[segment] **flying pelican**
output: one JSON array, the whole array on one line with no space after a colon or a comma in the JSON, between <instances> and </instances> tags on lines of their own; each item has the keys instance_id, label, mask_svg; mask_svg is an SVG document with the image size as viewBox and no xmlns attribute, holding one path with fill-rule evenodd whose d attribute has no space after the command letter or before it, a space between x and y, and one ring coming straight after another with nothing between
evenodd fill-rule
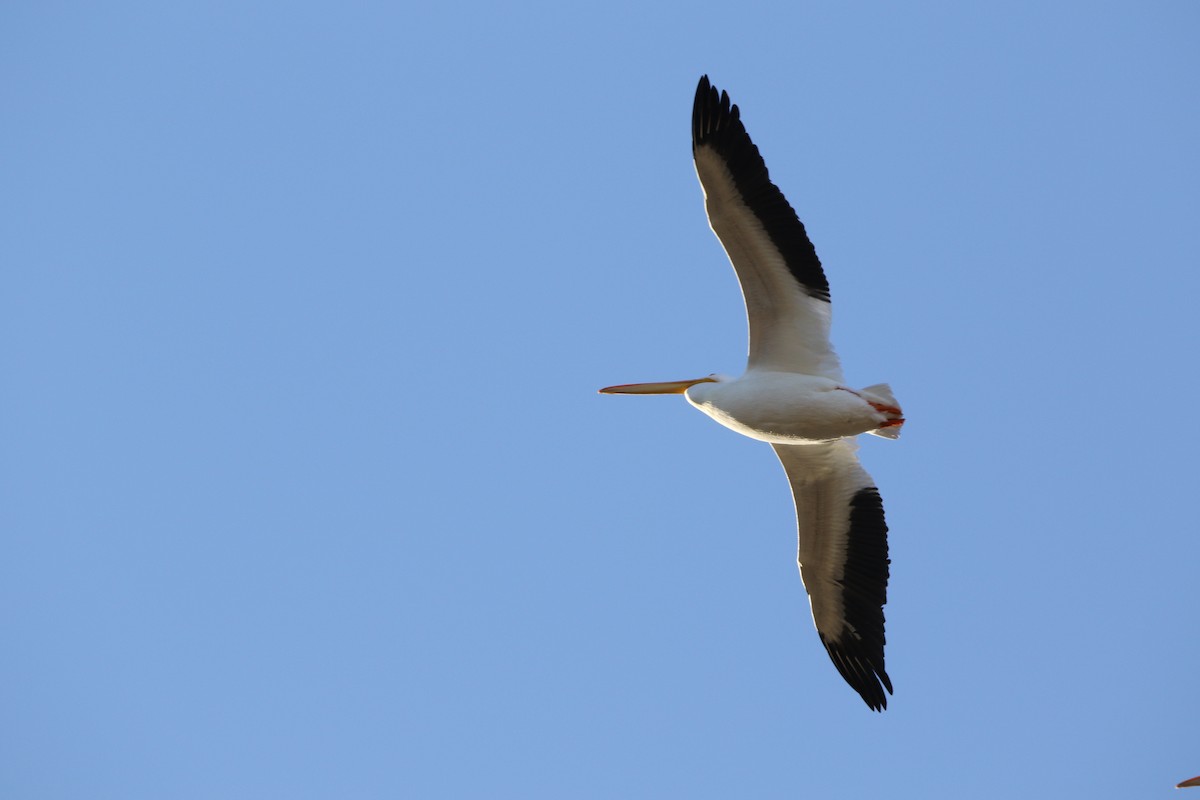
<instances>
[{"instance_id":1,"label":"flying pelican","mask_svg":"<svg viewBox=\"0 0 1200 800\"><path fill-rule=\"evenodd\" d=\"M873 710L882 711L893 688L884 666L884 608L889 570L886 522L878 490L856 457L856 435L866 433L896 439L905 418L886 383L856 390L847 386L829 339L831 317L829 284L803 224L778 188L770 180L765 163L741 121L738 108L703 75L697 87L692 116L692 150L711 228L720 240L739 279L749 319L749 352L746 373L735 379L714 375L692 380L610 386L599 391L611 394L684 394L689 403L731 430L772 445L790 481L798 524L798 561L817 632L839 673Z\"/></svg>"}]
</instances>

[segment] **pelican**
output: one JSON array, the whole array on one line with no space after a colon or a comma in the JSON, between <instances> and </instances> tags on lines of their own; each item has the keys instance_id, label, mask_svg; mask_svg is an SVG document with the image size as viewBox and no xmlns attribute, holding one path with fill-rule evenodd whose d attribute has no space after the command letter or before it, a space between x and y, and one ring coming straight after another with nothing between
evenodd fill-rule
<instances>
[{"instance_id":1,"label":"pelican","mask_svg":"<svg viewBox=\"0 0 1200 800\"><path fill-rule=\"evenodd\" d=\"M873 711L883 711L893 687L885 668L884 606L889 572L887 529L879 491L856 457L856 436L865 432L895 440L905 419L887 383L856 389L847 386L829 338L831 315L829 284L803 224L778 188L770 180L767 167L741 121L739 109L703 75L697 87L692 116L692 151L710 225L729 257L740 284L748 316L749 350L745 374L733 379L715 374L691 380L609 386L598 391L608 394L683 394L689 403L725 427L772 445L790 481L798 525L798 563L818 635L839 673Z\"/></svg>"}]
</instances>

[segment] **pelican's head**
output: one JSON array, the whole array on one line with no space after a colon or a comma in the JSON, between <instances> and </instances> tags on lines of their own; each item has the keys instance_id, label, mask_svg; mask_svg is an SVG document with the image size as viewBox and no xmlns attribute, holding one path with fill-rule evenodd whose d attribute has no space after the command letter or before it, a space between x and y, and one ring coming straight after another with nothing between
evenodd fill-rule
<instances>
[{"instance_id":1,"label":"pelican's head","mask_svg":"<svg viewBox=\"0 0 1200 800\"><path fill-rule=\"evenodd\" d=\"M728 377L714 374L702 378L678 381L618 385L606 387L599 390L600 393L615 394L684 394L692 387L700 384L726 382Z\"/></svg>"}]
</instances>

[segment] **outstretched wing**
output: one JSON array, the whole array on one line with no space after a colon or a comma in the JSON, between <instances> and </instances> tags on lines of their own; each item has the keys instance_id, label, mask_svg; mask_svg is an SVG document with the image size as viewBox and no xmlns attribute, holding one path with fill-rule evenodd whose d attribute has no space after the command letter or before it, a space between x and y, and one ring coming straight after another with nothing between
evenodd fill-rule
<instances>
[{"instance_id":1,"label":"outstretched wing","mask_svg":"<svg viewBox=\"0 0 1200 800\"><path fill-rule=\"evenodd\" d=\"M887 704L885 692L893 692L884 662L886 593L889 571L887 531L881 499L871 478L858 462L854 440L845 439L827 443L808 445L772 445L787 474L795 501L799 537L798 558L802 579L809 596L813 619L821 640L840 674L873 710L883 710Z\"/></svg>"},{"instance_id":2,"label":"outstretched wing","mask_svg":"<svg viewBox=\"0 0 1200 800\"><path fill-rule=\"evenodd\" d=\"M749 330L749 368L822 375L842 381L840 365L829 341L831 314L828 281L804 227L780 190L771 182L766 165L740 119L739 110L724 91L719 93L704 75L698 85L693 108L692 132L695 167L704 192L709 223L729 256L740 283L747 310Z\"/></svg>"}]
</instances>

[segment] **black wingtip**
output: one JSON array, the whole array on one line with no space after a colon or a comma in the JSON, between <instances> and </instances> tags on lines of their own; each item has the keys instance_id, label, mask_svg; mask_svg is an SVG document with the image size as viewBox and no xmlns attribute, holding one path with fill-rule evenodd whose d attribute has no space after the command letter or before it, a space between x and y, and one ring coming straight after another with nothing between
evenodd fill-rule
<instances>
[{"instance_id":1,"label":"black wingtip","mask_svg":"<svg viewBox=\"0 0 1200 800\"><path fill-rule=\"evenodd\" d=\"M854 640L844 641L830 641L822 634L820 638L837 670L848 684L859 694L868 707L874 711L881 712L887 708L887 694L894 694L892 684L882 662L882 658L877 660L866 654L860 642Z\"/></svg>"},{"instance_id":2,"label":"black wingtip","mask_svg":"<svg viewBox=\"0 0 1200 800\"><path fill-rule=\"evenodd\" d=\"M724 138L728 136L727 132L738 134L740 112L736 104L732 104L727 92L718 90L711 83L707 75L703 75L698 83L693 105L692 126L693 149L711 140L719 134ZM746 136L743 126L739 134Z\"/></svg>"}]
</instances>

